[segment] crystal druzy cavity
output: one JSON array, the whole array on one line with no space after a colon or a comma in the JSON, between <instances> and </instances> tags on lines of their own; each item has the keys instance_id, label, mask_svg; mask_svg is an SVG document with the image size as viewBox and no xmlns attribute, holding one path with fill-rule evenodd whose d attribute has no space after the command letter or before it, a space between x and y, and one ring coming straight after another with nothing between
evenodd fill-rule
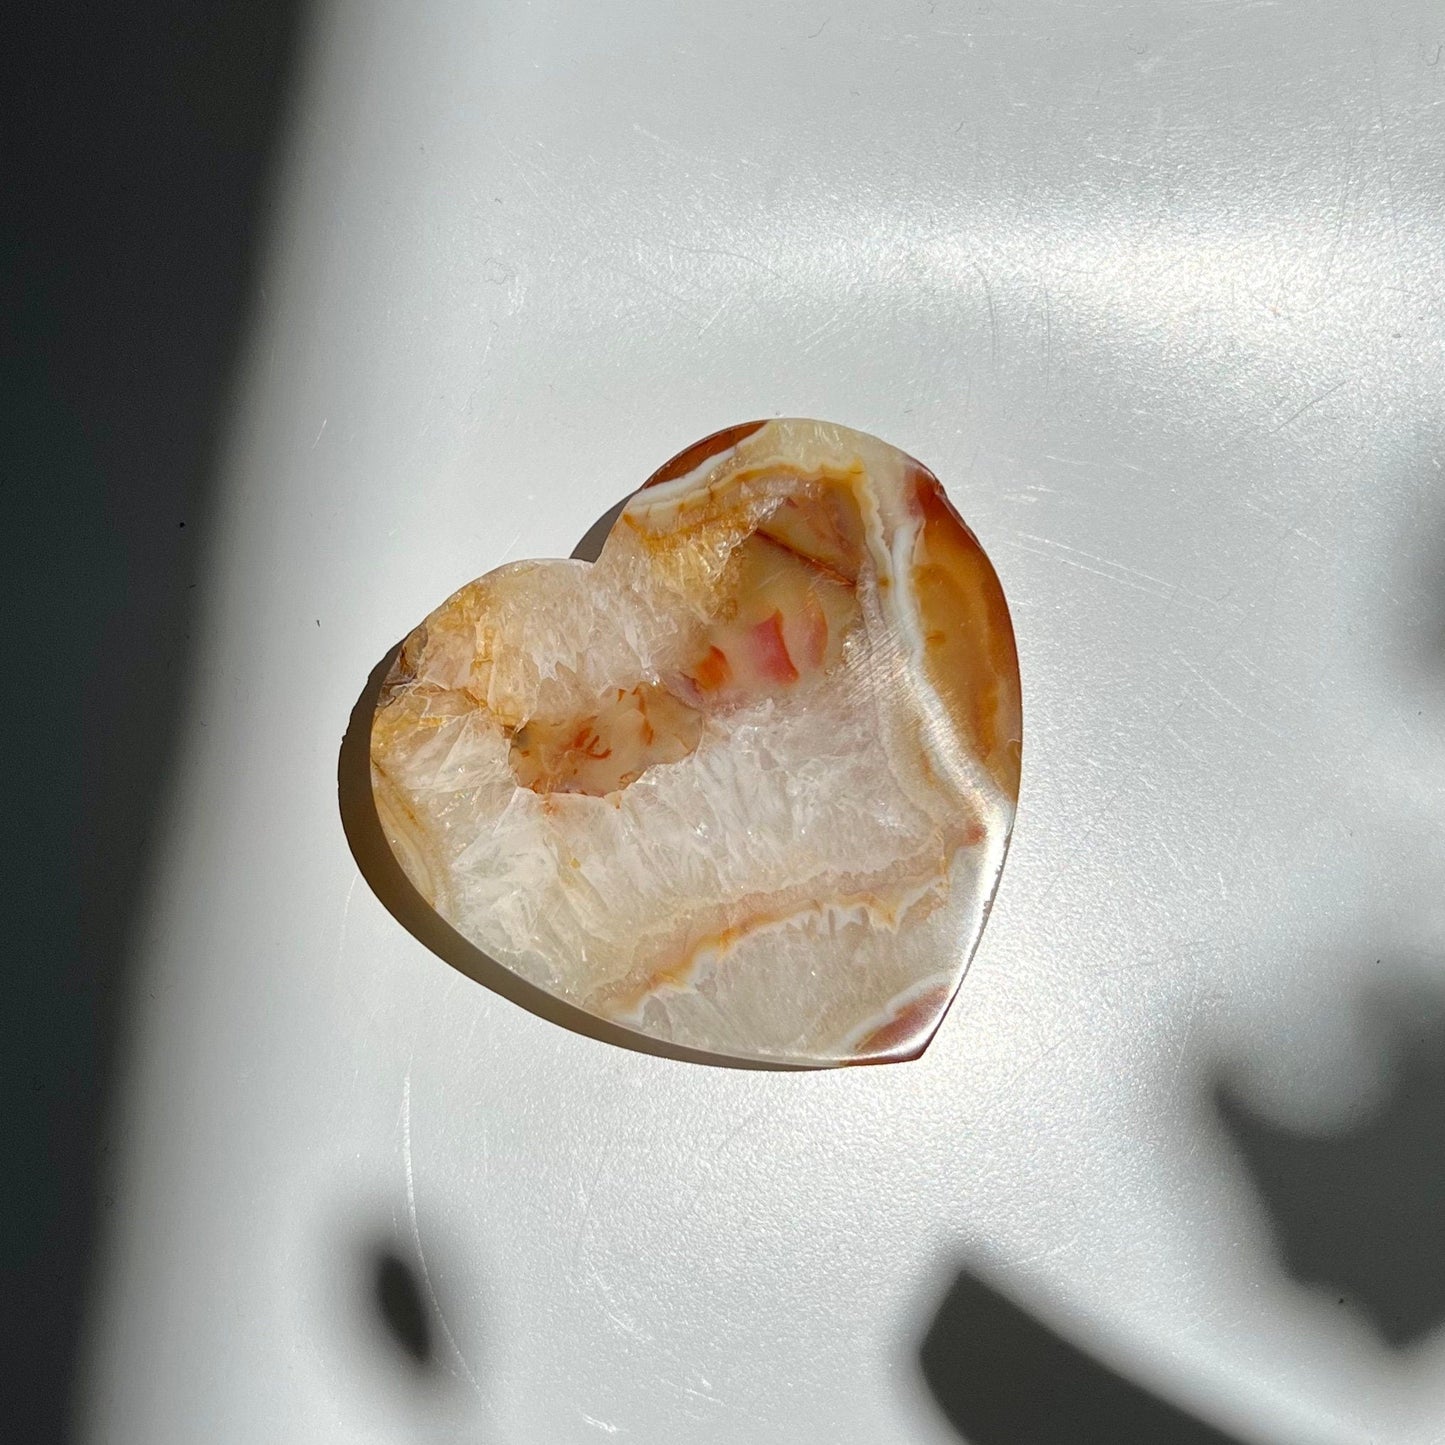
<instances>
[{"instance_id":1,"label":"crystal druzy cavity","mask_svg":"<svg viewBox=\"0 0 1445 1445\"><path fill-rule=\"evenodd\" d=\"M737 1059L819 1065L915 1058L935 1032L978 941L1003 862L1018 792L1021 728L1018 664L1007 606L991 565L930 471L874 437L816 421L785 420L734 427L682 453L627 502L596 560L510 563L459 590L409 635L381 692L371 735L373 789L384 833L408 877L431 906L467 940L532 983L594 1014L665 1043Z\"/></svg>"}]
</instances>

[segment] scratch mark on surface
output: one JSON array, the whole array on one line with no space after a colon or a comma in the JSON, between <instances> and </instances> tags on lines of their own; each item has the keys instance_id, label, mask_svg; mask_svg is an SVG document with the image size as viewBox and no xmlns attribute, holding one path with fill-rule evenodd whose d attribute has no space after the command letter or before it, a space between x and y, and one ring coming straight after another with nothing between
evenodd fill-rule
<instances>
[{"instance_id":1,"label":"scratch mark on surface","mask_svg":"<svg viewBox=\"0 0 1445 1445\"><path fill-rule=\"evenodd\" d=\"M803 354L812 353L829 335L838 333L842 328L843 321L838 315L831 315L798 342L799 348Z\"/></svg>"},{"instance_id":2,"label":"scratch mark on surface","mask_svg":"<svg viewBox=\"0 0 1445 1445\"><path fill-rule=\"evenodd\" d=\"M1156 840L1159 847L1185 882L1192 883L1193 879L1174 852L1163 839L1160 838Z\"/></svg>"},{"instance_id":3,"label":"scratch mark on surface","mask_svg":"<svg viewBox=\"0 0 1445 1445\"><path fill-rule=\"evenodd\" d=\"M1042 453L1043 459L1063 465L1078 467L1117 469L1141 475L1151 475L1144 467L1115 458L1109 458L1104 460L1069 457L1052 453Z\"/></svg>"},{"instance_id":4,"label":"scratch mark on surface","mask_svg":"<svg viewBox=\"0 0 1445 1445\"><path fill-rule=\"evenodd\" d=\"M353 877L345 898L338 939L337 960L339 964L343 960L349 919L349 913L360 877L359 870Z\"/></svg>"},{"instance_id":5,"label":"scratch mark on surface","mask_svg":"<svg viewBox=\"0 0 1445 1445\"><path fill-rule=\"evenodd\" d=\"M330 418L324 418L313 441L311 449L315 449L325 431Z\"/></svg>"},{"instance_id":6,"label":"scratch mark on surface","mask_svg":"<svg viewBox=\"0 0 1445 1445\"><path fill-rule=\"evenodd\" d=\"M710 1149L702 1163L702 1177L678 1217L685 1220L692 1218L708 1189L714 1182L714 1169L718 1160L759 1116L766 1106L759 1105L746 1112L739 1122L716 1144Z\"/></svg>"},{"instance_id":7,"label":"scratch mark on surface","mask_svg":"<svg viewBox=\"0 0 1445 1445\"><path fill-rule=\"evenodd\" d=\"M991 285L982 267L976 260L970 264L981 281L984 291L989 320L990 334L990 355L991 367L996 374L998 362L998 329L996 309Z\"/></svg>"},{"instance_id":8,"label":"scratch mark on surface","mask_svg":"<svg viewBox=\"0 0 1445 1445\"><path fill-rule=\"evenodd\" d=\"M1050 538L1021 532L1016 535L1019 540L1002 537L999 544L1012 546L1029 554L1047 558L1171 603L1181 592L1199 602L1210 601L1203 595L1142 571L1054 540Z\"/></svg>"},{"instance_id":9,"label":"scratch mark on surface","mask_svg":"<svg viewBox=\"0 0 1445 1445\"><path fill-rule=\"evenodd\" d=\"M1241 502L1242 507L1264 518L1281 529L1275 543L1276 554L1282 551L1289 537L1295 537L1323 553L1330 553L1331 549L1323 542L1300 527L1296 519L1312 509L1308 506L1297 509L1289 516L1253 501L1246 499Z\"/></svg>"},{"instance_id":10,"label":"scratch mark on surface","mask_svg":"<svg viewBox=\"0 0 1445 1445\"><path fill-rule=\"evenodd\" d=\"M1026 1075L1036 1072L1043 1064L1063 1047L1070 1039L1066 1033L1061 1035L1051 1044L1013 1071L994 1092L1001 1095L1010 1092L1014 1084Z\"/></svg>"},{"instance_id":11,"label":"scratch mark on surface","mask_svg":"<svg viewBox=\"0 0 1445 1445\"><path fill-rule=\"evenodd\" d=\"M615 1131L609 1137L605 1146L599 1155L589 1183L585 1187L579 1184L578 1191L582 1211L567 1270L568 1277L575 1281L579 1257L583 1257L583 1248L591 1231L591 1200L605 1169L617 1148L618 1140Z\"/></svg>"},{"instance_id":12,"label":"scratch mark on surface","mask_svg":"<svg viewBox=\"0 0 1445 1445\"><path fill-rule=\"evenodd\" d=\"M1066 1239L1044 1247L1012 1261L1013 1266L1017 1268L1028 1268L1049 1260L1074 1249L1082 1236L1082 1229L1077 1229Z\"/></svg>"},{"instance_id":13,"label":"scratch mark on surface","mask_svg":"<svg viewBox=\"0 0 1445 1445\"><path fill-rule=\"evenodd\" d=\"M1199 1005L1204 970L1201 957L1196 953L1193 960L1194 966L1184 1032L1175 1053L1170 1072L1170 1089L1177 1087L1185 1066L1188 1048L1194 1034L1200 1010ZM1220 874L1221 889L1223 887L1223 878Z\"/></svg>"},{"instance_id":14,"label":"scratch mark on surface","mask_svg":"<svg viewBox=\"0 0 1445 1445\"><path fill-rule=\"evenodd\" d=\"M1347 154L1343 166L1343 180L1337 204L1331 240L1322 268L1323 281L1326 286L1330 283L1335 263L1342 243L1344 230L1349 211L1349 206L1357 176L1356 155L1358 144L1358 135L1352 133L1349 138Z\"/></svg>"},{"instance_id":15,"label":"scratch mark on surface","mask_svg":"<svg viewBox=\"0 0 1445 1445\"><path fill-rule=\"evenodd\" d=\"M1393 253L1397 282L1403 285L1402 251L1393 163L1388 146L1384 102L1380 73L1378 37L1371 35L1371 61L1372 82L1375 96L1380 168L1385 184L1393 241Z\"/></svg>"},{"instance_id":16,"label":"scratch mark on surface","mask_svg":"<svg viewBox=\"0 0 1445 1445\"><path fill-rule=\"evenodd\" d=\"M411 1081L413 1055L404 1074L402 1111L403 1155L408 1211L412 1237L428 1298L446 1339L469 1384L480 1397L482 1392L479 1384L460 1349L443 1312L433 1283L420 1235L417 1212L411 1130Z\"/></svg>"},{"instance_id":17,"label":"scratch mark on surface","mask_svg":"<svg viewBox=\"0 0 1445 1445\"><path fill-rule=\"evenodd\" d=\"M709 1153L709 1162L715 1162L764 1111L764 1106L760 1105L746 1112L740 1120Z\"/></svg>"},{"instance_id":18,"label":"scratch mark on surface","mask_svg":"<svg viewBox=\"0 0 1445 1445\"><path fill-rule=\"evenodd\" d=\"M498 137L496 141L501 152L511 164L515 176L539 204L545 213L554 215L559 211L558 192L555 174L518 143ZM530 147L534 151L547 151L546 145L541 140L533 140ZM534 175L541 182L543 190L533 180Z\"/></svg>"},{"instance_id":19,"label":"scratch mark on surface","mask_svg":"<svg viewBox=\"0 0 1445 1445\"><path fill-rule=\"evenodd\" d=\"M598 1429L609 1435L617 1435L621 1429L618 1425L607 1422L583 1412L579 1412L581 1420L585 1423Z\"/></svg>"},{"instance_id":20,"label":"scratch mark on surface","mask_svg":"<svg viewBox=\"0 0 1445 1445\"><path fill-rule=\"evenodd\" d=\"M691 300L670 290L652 277L638 273L609 261L599 260L598 264L616 275L633 282L655 293L671 304L680 314L689 319L697 319L697 308Z\"/></svg>"},{"instance_id":21,"label":"scratch mark on surface","mask_svg":"<svg viewBox=\"0 0 1445 1445\"><path fill-rule=\"evenodd\" d=\"M1311 700L1311 694L1292 683L1276 669L1266 669L1254 664L1241 650L1233 650L1228 657L1229 662L1259 681L1267 684L1271 689L1284 692L1297 701L1308 704Z\"/></svg>"},{"instance_id":22,"label":"scratch mark on surface","mask_svg":"<svg viewBox=\"0 0 1445 1445\"><path fill-rule=\"evenodd\" d=\"M1053 363L1053 341L1052 308L1049 290L1046 284L1042 289L1044 330L1043 339L1043 370L1046 381L1049 378Z\"/></svg>"},{"instance_id":23,"label":"scratch mark on surface","mask_svg":"<svg viewBox=\"0 0 1445 1445\"><path fill-rule=\"evenodd\" d=\"M633 1320L608 1307L604 1311L608 1320L619 1332L647 1343L652 1343L653 1338ZM590 1266L593 1277L602 1287L604 1293L610 1295L610 1289L595 1268Z\"/></svg>"},{"instance_id":24,"label":"scratch mark on surface","mask_svg":"<svg viewBox=\"0 0 1445 1445\"><path fill-rule=\"evenodd\" d=\"M740 261L759 269L780 280L785 279L782 272L757 257L740 252L722 248L692 246L677 242L665 240L661 243L669 249L694 255L726 258Z\"/></svg>"},{"instance_id":25,"label":"scratch mark on surface","mask_svg":"<svg viewBox=\"0 0 1445 1445\"><path fill-rule=\"evenodd\" d=\"M724 301L701 326L696 334L700 339L719 319L727 309L729 303Z\"/></svg>"},{"instance_id":26,"label":"scratch mark on surface","mask_svg":"<svg viewBox=\"0 0 1445 1445\"><path fill-rule=\"evenodd\" d=\"M479 1025L484 1015L481 1009L477 1008L474 1013L460 1052L463 1057L470 1057L472 1045ZM484 1134L483 1139L484 1146L487 1139Z\"/></svg>"},{"instance_id":27,"label":"scratch mark on surface","mask_svg":"<svg viewBox=\"0 0 1445 1445\"><path fill-rule=\"evenodd\" d=\"M1227 695L1215 682L1204 674L1202 670L1185 658L1180 659L1186 670L1194 676L1200 684L1213 694L1229 709L1242 719L1279 740L1284 740L1284 734L1251 714Z\"/></svg>"},{"instance_id":28,"label":"scratch mark on surface","mask_svg":"<svg viewBox=\"0 0 1445 1445\"><path fill-rule=\"evenodd\" d=\"M1308 412L1318 406L1345 386L1350 378L1346 377L1330 386L1303 404L1277 424L1269 429L1266 435L1275 435L1283 431Z\"/></svg>"}]
</instances>

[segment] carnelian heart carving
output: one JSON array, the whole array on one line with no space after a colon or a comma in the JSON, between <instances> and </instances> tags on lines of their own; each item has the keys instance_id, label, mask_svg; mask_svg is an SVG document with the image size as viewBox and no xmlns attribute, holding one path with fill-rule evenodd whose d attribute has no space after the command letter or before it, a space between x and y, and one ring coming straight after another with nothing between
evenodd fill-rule
<instances>
[{"instance_id":1,"label":"carnelian heart carving","mask_svg":"<svg viewBox=\"0 0 1445 1445\"><path fill-rule=\"evenodd\" d=\"M1018 664L1007 606L991 565L928 469L873 437L818 421L782 420L730 428L679 454L627 502L596 560L509 563L459 590L408 636L380 693L371 731L372 785L384 835L413 885L452 928L492 958L562 1000L663 1044L729 1059L812 1066L917 1057L940 1023L978 941L1002 867L1017 797L1021 741Z\"/></svg>"}]
</instances>

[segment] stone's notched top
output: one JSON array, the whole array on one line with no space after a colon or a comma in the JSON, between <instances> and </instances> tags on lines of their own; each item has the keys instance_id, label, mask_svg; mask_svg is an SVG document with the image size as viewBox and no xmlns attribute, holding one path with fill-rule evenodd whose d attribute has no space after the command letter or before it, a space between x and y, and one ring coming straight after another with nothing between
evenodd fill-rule
<instances>
[{"instance_id":1,"label":"stone's notched top","mask_svg":"<svg viewBox=\"0 0 1445 1445\"><path fill-rule=\"evenodd\" d=\"M595 562L519 562L461 588L408 637L382 690L370 740L375 798L385 834L410 880L452 927L495 960L566 1001L663 1043L739 1060L823 1065L916 1058L938 1027L977 943L1001 869L1017 797L1021 731L1018 667L1007 606L988 560L927 469L878 439L822 422L787 420L733 427L681 453L628 502Z\"/></svg>"}]
</instances>

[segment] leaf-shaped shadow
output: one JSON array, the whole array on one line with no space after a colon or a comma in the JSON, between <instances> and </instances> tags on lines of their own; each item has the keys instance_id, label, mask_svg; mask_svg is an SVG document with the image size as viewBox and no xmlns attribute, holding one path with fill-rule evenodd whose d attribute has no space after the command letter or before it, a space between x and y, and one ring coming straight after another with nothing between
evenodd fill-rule
<instances>
[{"instance_id":1,"label":"leaf-shaped shadow","mask_svg":"<svg viewBox=\"0 0 1445 1445\"><path fill-rule=\"evenodd\" d=\"M1243 1445L1240 1441L1119 1375L1063 1337L967 1269L959 1275L936 1314L921 1347L920 1361L927 1386L948 1420L971 1445Z\"/></svg>"},{"instance_id":2,"label":"leaf-shaped shadow","mask_svg":"<svg viewBox=\"0 0 1445 1445\"><path fill-rule=\"evenodd\" d=\"M376 1311L388 1337L396 1346L400 1354L421 1374L431 1373L436 1357L432 1314L417 1269L393 1247L385 1246L376 1249L370 1263L372 1293Z\"/></svg>"},{"instance_id":3,"label":"leaf-shaped shadow","mask_svg":"<svg viewBox=\"0 0 1445 1445\"><path fill-rule=\"evenodd\" d=\"M1386 1345L1401 1350L1421 1340L1445 1320L1445 1012L1435 999L1376 1000L1368 1007L1395 1057L1394 1084L1381 1107L1352 1126L1329 1134L1293 1130L1259 1113L1223 1075L1214 1082L1213 1101L1217 1114L1255 1182L1275 1233L1283 1268L1300 1283L1326 1288L1370 1319Z\"/></svg>"},{"instance_id":4,"label":"leaf-shaped shadow","mask_svg":"<svg viewBox=\"0 0 1445 1445\"><path fill-rule=\"evenodd\" d=\"M330 1222L327 1244L341 1240L343 1251L334 1257L339 1279L349 1287L349 1298L359 1330L339 1343L342 1359L353 1363L403 1411L415 1411L419 1425L442 1421L435 1411L457 1412L462 1423L473 1419L489 1358L475 1242L452 1235L435 1207L429 1209L424 1242L413 1218L411 1232L398 1228L401 1212L367 1221L359 1219L339 1230ZM427 1430L418 1438L458 1438L450 1434L439 1437Z\"/></svg>"}]
</instances>

